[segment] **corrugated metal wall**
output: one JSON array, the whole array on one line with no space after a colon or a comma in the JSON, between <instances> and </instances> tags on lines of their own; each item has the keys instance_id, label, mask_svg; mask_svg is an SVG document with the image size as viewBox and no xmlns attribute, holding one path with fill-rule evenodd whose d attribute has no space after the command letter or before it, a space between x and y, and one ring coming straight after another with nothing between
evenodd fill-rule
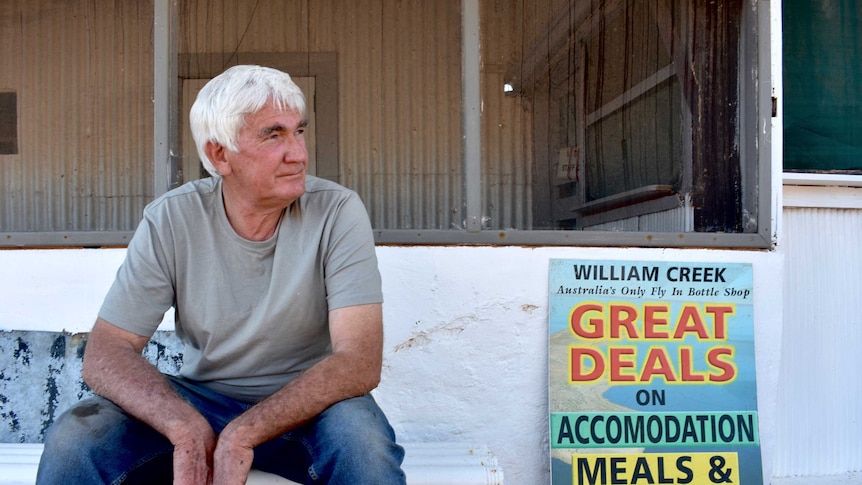
<instances>
[{"instance_id":1,"label":"corrugated metal wall","mask_svg":"<svg viewBox=\"0 0 862 485\"><path fill-rule=\"evenodd\" d=\"M482 159L484 227L490 229L532 229L533 224L534 168L532 138L532 106L525 97L504 95L504 84L512 80L505 78L513 65L523 57L525 5L521 2L501 1L482 2L480 11L481 25L482 71L481 88L483 104L482 113ZM543 196L548 197L547 190L543 190Z\"/></svg>"},{"instance_id":2,"label":"corrugated metal wall","mask_svg":"<svg viewBox=\"0 0 862 485\"><path fill-rule=\"evenodd\" d=\"M858 472L862 447L862 381L859 374L862 367L862 258L859 253L862 239L862 209L785 208L783 241L785 256L784 303L784 326L777 415L778 435L775 457L774 476L806 476Z\"/></svg>"},{"instance_id":3,"label":"corrugated metal wall","mask_svg":"<svg viewBox=\"0 0 862 485\"><path fill-rule=\"evenodd\" d=\"M693 231L693 209L689 203L686 204L674 209L647 214L643 215L595 225L587 227L586 230L605 231L630 231L653 232L662 232Z\"/></svg>"},{"instance_id":4,"label":"corrugated metal wall","mask_svg":"<svg viewBox=\"0 0 862 485\"><path fill-rule=\"evenodd\" d=\"M6 0L0 3L0 90L17 92L18 112L19 154L0 156L0 179L4 191L0 199L0 232L129 230L134 228L145 203L151 198L153 128L152 81L152 27L153 7L150 1L101 0L97 1L77 0L50 1Z\"/></svg>"},{"instance_id":5,"label":"corrugated metal wall","mask_svg":"<svg viewBox=\"0 0 862 485\"><path fill-rule=\"evenodd\" d=\"M188 0L179 3L180 29L179 54L220 53L228 64L233 53L297 53L336 52L338 70L339 181L358 191L367 204L375 229L450 229L462 226L461 2L366 0L354 2L293 0ZM152 78L152 2L128 2L120 0L29 1L15 0L0 3L0 40L8 53L0 58L0 89L18 92L20 154L3 156L0 169L5 194L0 199L0 232L133 230L144 205L152 196ZM502 96L503 71L514 49L520 48L518 7L507 2L485 2L483 9L483 57L490 59L483 72L483 182L486 228L530 228L531 162L528 115L519 99Z\"/></svg>"}]
</instances>

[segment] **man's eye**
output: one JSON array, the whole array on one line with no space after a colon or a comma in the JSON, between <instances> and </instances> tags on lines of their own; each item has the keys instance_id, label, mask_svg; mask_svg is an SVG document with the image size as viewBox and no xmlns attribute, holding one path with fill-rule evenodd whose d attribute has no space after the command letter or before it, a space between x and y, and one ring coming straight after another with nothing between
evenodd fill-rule
<instances>
[{"instance_id":1,"label":"man's eye","mask_svg":"<svg viewBox=\"0 0 862 485\"><path fill-rule=\"evenodd\" d=\"M306 129L304 128L300 128L296 130L296 135L303 135L305 133Z\"/></svg>"}]
</instances>

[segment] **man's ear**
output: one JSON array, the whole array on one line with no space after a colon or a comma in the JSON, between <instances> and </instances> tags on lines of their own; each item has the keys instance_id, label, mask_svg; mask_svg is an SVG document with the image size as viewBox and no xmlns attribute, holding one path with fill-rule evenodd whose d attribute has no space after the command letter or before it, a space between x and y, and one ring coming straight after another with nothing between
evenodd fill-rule
<instances>
[{"instance_id":1,"label":"man's ear","mask_svg":"<svg viewBox=\"0 0 862 485\"><path fill-rule=\"evenodd\" d=\"M223 176L231 172L231 167L226 158L226 149L221 145L212 141L208 141L205 145L205 153L217 171Z\"/></svg>"}]
</instances>

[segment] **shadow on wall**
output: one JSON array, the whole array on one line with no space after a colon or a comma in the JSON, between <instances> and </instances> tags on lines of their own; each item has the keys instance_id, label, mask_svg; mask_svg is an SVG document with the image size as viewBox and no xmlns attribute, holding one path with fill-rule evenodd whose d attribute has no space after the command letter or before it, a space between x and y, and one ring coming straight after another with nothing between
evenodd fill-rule
<instances>
[{"instance_id":1,"label":"shadow on wall","mask_svg":"<svg viewBox=\"0 0 862 485\"><path fill-rule=\"evenodd\" d=\"M63 332L21 331L0 331L0 421L0 443L41 443L48 428L59 414L79 400L93 393L83 381L81 375L82 361L88 333L71 334ZM169 331L158 331L144 350L144 356L164 373L177 374L182 362L182 345L174 333Z\"/></svg>"}]
</instances>

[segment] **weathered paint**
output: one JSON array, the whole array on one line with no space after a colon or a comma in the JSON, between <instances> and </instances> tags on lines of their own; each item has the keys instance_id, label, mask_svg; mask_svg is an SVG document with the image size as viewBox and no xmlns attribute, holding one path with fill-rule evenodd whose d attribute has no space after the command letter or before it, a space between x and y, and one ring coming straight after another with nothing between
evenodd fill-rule
<instances>
[{"instance_id":1,"label":"weathered paint","mask_svg":"<svg viewBox=\"0 0 862 485\"><path fill-rule=\"evenodd\" d=\"M82 362L88 334L45 331L0 331L0 410L0 442L13 443L30 443L43 441L46 430L61 412L82 398L93 394L81 377ZM159 331L144 349L144 356L163 372L174 375L178 372L182 358L182 346L172 331Z\"/></svg>"}]
</instances>

